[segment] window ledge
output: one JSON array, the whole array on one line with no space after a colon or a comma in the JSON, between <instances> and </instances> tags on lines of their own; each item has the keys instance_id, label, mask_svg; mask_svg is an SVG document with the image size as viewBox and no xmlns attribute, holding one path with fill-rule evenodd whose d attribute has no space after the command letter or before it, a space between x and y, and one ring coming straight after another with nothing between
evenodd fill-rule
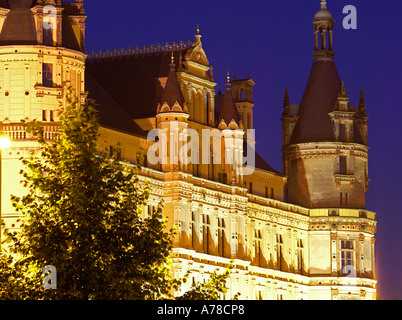
<instances>
[{"instance_id":1,"label":"window ledge","mask_svg":"<svg viewBox=\"0 0 402 320\"><path fill-rule=\"evenodd\" d=\"M347 182L354 182L356 179L355 175L351 174L334 174L335 180L336 183Z\"/></svg>"}]
</instances>

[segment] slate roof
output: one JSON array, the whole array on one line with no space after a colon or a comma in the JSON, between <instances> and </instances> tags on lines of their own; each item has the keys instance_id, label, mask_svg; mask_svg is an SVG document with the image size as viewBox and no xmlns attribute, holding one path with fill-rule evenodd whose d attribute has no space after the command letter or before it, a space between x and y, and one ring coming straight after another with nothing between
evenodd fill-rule
<instances>
[{"instance_id":1,"label":"slate roof","mask_svg":"<svg viewBox=\"0 0 402 320\"><path fill-rule=\"evenodd\" d=\"M162 106L165 102L170 106L168 107L173 107L176 102L177 102L183 107L185 100L176 75L176 68L174 63L173 61L170 65L170 71L163 91L161 96L160 103Z\"/></svg>"},{"instance_id":2,"label":"slate roof","mask_svg":"<svg viewBox=\"0 0 402 320\"><path fill-rule=\"evenodd\" d=\"M36 29L34 20L33 15L30 9L36 1L30 0L13 0L9 2L4 0L0 4L1 7L9 8L10 10L5 21L2 31L0 35L0 45L17 44L26 45L33 44L37 44Z\"/></svg>"},{"instance_id":3,"label":"slate roof","mask_svg":"<svg viewBox=\"0 0 402 320\"><path fill-rule=\"evenodd\" d=\"M36 5L36 0L0 0L0 7L10 9L0 34L0 45L38 45L35 22L31 8ZM80 50L80 48L68 17L70 15L79 15L78 10L74 3L63 2L62 30L63 34L62 41L62 46L68 48L76 50Z\"/></svg>"},{"instance_id":4,"label":"slate roof","mask_svg":"<svg viewBox=\"0 0 402 320\"><path fill-rule=\"evenodd\" d=\"M318 59L314 61L299 109L299 118L297 122L291 138L291 144L311 142L331 142L335 141L335 137L331 120L329 115L333 110L336 101L341 88L341 81L335 63L333 59Z\"/></svg>"},{"instance_id":5,"label":"slate roof","mask_svg":"<svg viewBox=\"0 0 402 320\"><path fill-rule=\"evenodd\" d=\"M86 90L90 93L89 94L88 98L95 100L98 111L99 121L101 125L106 127L130 134L131 134L147 138L146 137L147 135L130 117L113 99L99 84L88 72L85 73Z\"/></svg>"},{"instance_id":6,"label":"slate roof","mask_svg":"<svg viewBox=\"0 0 402 320\"><path fill-rule=\"evenodd\" d=\"M236 104L235 104L231 90L231 89L229 82L226 86L226 91L220 103L220 110L217 122L219 124L223 118L227 126L233 119L238 125L240 120L240 116L238 112Z\"/></svg>"},{"instance_id":7,"label":"slate roof","mask_svg":"<svg viewBox=\"0 0 402 320\"><path fill-rule=\"evenodd\" d=\"M158 79L164 77L168 77L170 69L171 51L161 51L157 52L143 53L103 58L93 58L87 59L86 66L86 70L121 107L133 119L138 119L152 117L156 115L157 105L160 99L163 89ZM187 49L178 49L174 51L174 60L179 61L180 57Z\"/></svg>"}]
</instances>

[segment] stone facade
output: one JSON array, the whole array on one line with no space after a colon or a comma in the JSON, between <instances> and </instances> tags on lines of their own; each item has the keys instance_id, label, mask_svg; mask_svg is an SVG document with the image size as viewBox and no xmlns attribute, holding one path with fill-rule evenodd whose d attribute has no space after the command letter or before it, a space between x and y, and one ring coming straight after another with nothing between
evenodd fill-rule
<instances>
[{"instance_id":1,"label":"stone facade","mask_svg":"<svg viewBox=\"0 0 402 320\"><path fill-rule=\"evenodd\" d=\"M376 226L376 214L365 209L364 194L368 186L367 166L368 150L366 137L367 121L362 98L358 107L350 107L339 82L335 86L337 106L328 117L335 138L322 141L297 141L293 132L301 132L299 119L306 119L303 105L290 105L288 93L285 97L283 123L283 151L284 173L273 170L257 153L254 173L240 177L228 164L151 164L146 154L154 143L146 137L151 129L163 129L169 134L171 122L178 122L177 135L190 128L201 134L203 129L215 129L222 133L232 129L253 129L253 81L250 75L244 79L228 78L226 93L216 94L212 68L202 45L200 32L198 28L193 42L92 54L88 57L85 51L85 13L82 1L68 3L52 1L58 16L57 30L53 32L53 45L43 45L40 15L47 1L22 1L33 16L34 37L24 44L10 37L7 15L14 8L3 8L0 13L0 121L0 131L9 135L12 145L1 153L1 214L10 228L16 228L16 216L9 200L11 195L23 194L19 172L22 168L19 159L38 147L25 132L20 121L36 120L43 123L49 141L57 131L59 105L65 103L67 85L83 100L86 92L99 103L101 127L99 148L113 150L121 144L120 157L129 165L134 165L139 154L144 157L140 180L149 183L152 189L149 203L143 210L145 216L163 200L163 211L171 226L176 225L178 230L172 254L174 277L180 277L190 270L190 279L181 290L188 290L192 283L206 280L215 271L224 271L232 259L235 265L228 282L229 290L224 298L228 299L240 292L240 299L375 299L376 291L374 246ZM327 17L324 6L316 16L316 41L315 58L332 57L332 23L330 41L318 50L318 31L324 33ZM72 35L63 35L61 23L70 23L76 40L65 40ZM340 123L346 126L346 137L339 138ZM249 144L254 145L254 137L238 136ZM243 147L224 145L223 150L233 147L242 153ZM160 73L153 73L151 66L159 64ZM356 131L363 139L354 141ZM149 87L143 84L156 80Z\"/></svg>"}]
</instances>

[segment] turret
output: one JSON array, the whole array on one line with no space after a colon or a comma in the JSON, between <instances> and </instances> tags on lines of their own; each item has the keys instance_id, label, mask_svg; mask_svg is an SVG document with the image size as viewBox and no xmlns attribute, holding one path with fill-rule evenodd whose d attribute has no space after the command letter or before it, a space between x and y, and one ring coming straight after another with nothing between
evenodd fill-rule
<instances>
[{"instance_id":1,"label":"turret","mask_svg":"<svg viewBox=\"0 0 402 320\"><path fill-rule=\"evenodd\" d=\"M172 51L170 67L170 70L157 107L156 124L157 129L162 130L163 134L160 138L160 142L162 147L160 151L163 153L160 158L162 163L161 166L161 170L165 172L180 171L187 171L188 169L187 165L183 165L180 160L180 154L182 146L184 145L186 141L181 141L178 136L185 134L185 130L188 126L187 122L189 117L187 105L178 82L176 71L176 66L174 62L174 56Z\"/></svg>"},{"instance_id":2,"label":"turret","mask_svg":"<svg viewBox=\"0 0 402 320\"><path fill-rule=\"evenodd\" d=\"M57 122L59 105L65 99L66 89L70 85L75 94L82 98L85 92L84 83L85 56L84 41L85 19L82 1L76 3L46 0L22 0L20 1L3 1L3 6L0 10L0 55L2 56L1 69L0 97L1 103L0 121L7 123L18 123L21 119L28 120L36 120L46 122ZM76 22L80 22L78 28Z\"/></svg>"},{"instance_id":3,"label":"turret","mask_svg":"<svg viewBox=\"0 0 402 320\"><path fill-rule=\"evenodd\" d=\"M232 92L234 99L239 115L242 120L246 139L248 143L255 144L254 137L247 137L247 129L254 129L253 120L253 110L254 106L253 99L253 88L255 83L252 79L249 73L247 79L237 79L236 75L231 82L232 88Z\"/></svg>"},{"instance_id":4,"label":"turret","mask_svg":"<svg viewBox=\"0 0 402 320\"><path fill-rule=\"evenodd\" d=\"M300 106L295 108L291 107L286 91L285 96L283 118L283 157L284 173L289 176L287 193L289 202L311 208L345 207L365 209L365 192L368 181L367 170L368 151L365 131L365 117L364 98L360 99L360 107L355 108L349 105L349 97L346 91L344 82L341 82L334 60L333 41L333 32L334 20L326 5L326 1L321 1L321 8L315 15L313 22L315 39L314 61ZM321 46L316 45L321 38Z\"/></svg>"}]
</instances>

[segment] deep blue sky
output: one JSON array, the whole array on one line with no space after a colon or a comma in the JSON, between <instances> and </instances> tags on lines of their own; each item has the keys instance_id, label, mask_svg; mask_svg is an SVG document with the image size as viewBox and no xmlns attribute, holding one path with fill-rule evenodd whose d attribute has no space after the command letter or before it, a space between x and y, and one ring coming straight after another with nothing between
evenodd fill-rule
<instances>
[{"instance_id":1,"label":"deep blue sky","mask_svg":"<svg viewBox=\"0 0 402 320\"><path fill-rule=\"evenodd\" d=\"M87 51L103 49L125 48L145 45L193 40L197 23L201 30L203 46L214 69L215 80L220 88L224 88L226 71L245 78L249 72L256 83L254 90L254 111L257 142L257 149L274 168L282 171L281 156L281 119L284 90L288 85L291 103L299 105L312 63L313 38L312 19L320 4L319 0L288 0L284 1L262 0L206 0L202 1L188 0L157 0L149 1L127 0L94 0L85 2L87 16ZM402 234L401 230L402 222L402 165L401 134L402 104L402 26L401 22L402 0L328 0L328 7L336 20L334 43L337 67L353 105L358 104L360 88L364 89L369 118L369 171L371 182L367 197L367 209L377 212L378 222L377 243L377 271L379 294L382 299L402 298ZM346 30L342 28L342 21L345 16L341 11L345 5L356 5L358 16L358 30Z\"/></svg>"}]
</instances>

